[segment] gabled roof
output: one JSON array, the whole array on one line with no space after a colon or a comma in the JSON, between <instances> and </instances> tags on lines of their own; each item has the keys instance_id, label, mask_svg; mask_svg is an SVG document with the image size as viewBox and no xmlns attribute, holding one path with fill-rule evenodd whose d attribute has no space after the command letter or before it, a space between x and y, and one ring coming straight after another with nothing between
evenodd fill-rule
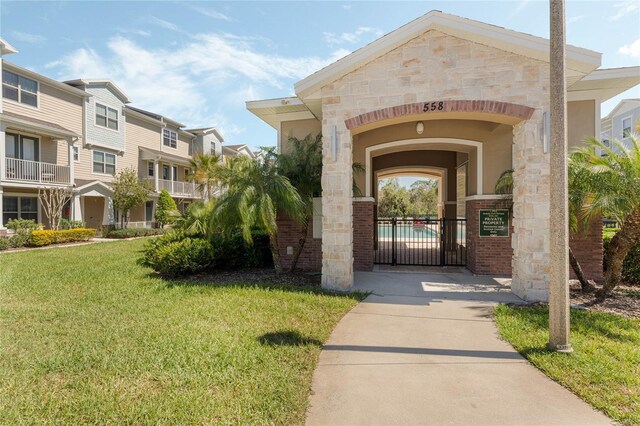
<instances>
[{"instance_id":1,"label":"gabled roof","mask_svg":"<svg viewBox=\"0 0 640 426\"><path fill-rule=\"evenodd\" d=\"M127 105L124 110L130 110L142 115L153 119L163 124L168 124L178 128L181 132L189 134L191 137L193 134L186 130L182 129L185 125L181 123L159 114L145 110Z\"/></svg>"},{"instance_id":2,"label":"gabled roof","mask_svg":"<svg viewBox=\"0 0 640 426\"><path fill-rule=\"evenodd\" d=\"M82 78L78 79L70 80L63 82L69 85L76 87L84 87L94 85L105 85L110 88L122 99L124 103L130 103L131 101L124 91L117 86L112 80L108 79L89 79Z\"/></svg>"},{"instance_id":3,"label":"gabled roof","mask_svg":"<svg viewBox=\"0 0 640 426\"><path fill-rule=\"evenodd\" d=\"M436 11L432 11L361 48L295 84L295 92L305 103L309 97L317 97L317 93L320 88L332 82L395 49L429 30L437 30L446 34L542 61L549 62L549 40L497 26ZM581 76L591 72L601 65L601 53L573 46L567 45L567 69Z\"/></svg>"},{"instance_id":4,"label":"gabled roof","mask_svg":"<svg viewBox=\"0 0 640 426\"><path fill-rule=\"evenodd\" d=\"M287 97L274 99L250 101L246 101L246 108L255 115L267 123L275 129L279 131L279 123L283 121L291 121L305 119L311 119L316 118L308 106L297 97Z\"/></svg>"},{"instance_id":5,"label":"gabled roof","mask_svg":"<svg viewBox=\"0 0 640 426\"><path fill-rule=\"evenodd\" d=\"M221 142L224 142L224 137L221 131L214 127L210 127L212 128L195 128L185 129L185 131L198 135L206 135L212 133L213 133L216 138Z\"/></svg>"},{"instance_id":6,"label":"gabled roof","mask_svg":"<svg viewBox=\"0 0 640 426\"><path fill-rule=\"evenodd\" d=\"M636 107L640 107L640 98L631 98L629 99L624 99L619 102L612 110L608 115L603 118L603 120L607 120L612 118L617 115L620 110L624 107L627 106L631 109Z\"/></svg>"},{"instance_id":7,"label":"gabled roof","mask_svg":"<svg viewBox=\"0 0 640 426\"><path fill-rule=\"evenodd\" d=\"M0 55L4 55L8 54L17 53L18 51L10 44L5 40L1 38L0 39Z\"/></svg>"},{"instance_id":8,"label":"gabled roof","mask_svg":"<svg viewBox=\"0 0 640 426\"><path fill-rule=\"evenodd\" d=\"M92 95L84 91L66 84L50 78L7 61L4 58L2 64L4 69L14 72L26 77L31 78L49 86L56 88L80 97L90 97Z\"/></svg>"}]
</instances>

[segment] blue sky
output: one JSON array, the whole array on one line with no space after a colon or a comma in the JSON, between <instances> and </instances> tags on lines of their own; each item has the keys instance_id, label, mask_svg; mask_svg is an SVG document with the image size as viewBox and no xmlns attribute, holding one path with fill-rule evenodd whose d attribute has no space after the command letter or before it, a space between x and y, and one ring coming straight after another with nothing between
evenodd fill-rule
<instances>
[{"instance_id":1,"label":"blue sky","mask_svg":"<svg viewBox=\"0 0 640 426\"><path fill-rule=\"evenodd\" d=\"M283 2L139 1L56 1L40 2L3 0L0 4L0 35L15 46L20 52L10 56L8 60L56 79L111 77L130 97L135 106L166 115L193 127L214 126L221 128L229 144L246 143L253 147L275 144L275 131L245 110L244 101L293 95L294 83L320 68L433 9L439 10L548 38L548 2L528 0L491 2L487 1L351 2ZM604 53L603 68L640 65L640 0L567 2L567 42ZM636 88L603 105L604 115L623 97L640 97L640 88Z\"/></svg>"}]
</instances>

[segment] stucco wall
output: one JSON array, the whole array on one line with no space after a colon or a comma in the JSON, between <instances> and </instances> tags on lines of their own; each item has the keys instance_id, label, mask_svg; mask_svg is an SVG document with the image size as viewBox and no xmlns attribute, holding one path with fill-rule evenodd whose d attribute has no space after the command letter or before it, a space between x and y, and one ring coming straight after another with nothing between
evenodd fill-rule
<instances>
[{"instance_id":1,"label":"stucco wall","mask_svg":"<svg viewBox=\"0 0 640 426\"><path fill-rule=\"evenodd\" d=\"M316 119L304 119L306 120L288 121L282 121L279 136L279 145L282 152L286 152L288 148L288 139L291 135L296 138L301 139L310 134L314 136L321 133L321 122Z\"/></svg>"},{"instance_id":2,"label":"stucco wall","mask_svg":"<svg viewBox=\"0 0 640 426\"><path fill-rule=\"evenodd\" d=\"M587 138L595 136L595 101L589 100L587 101L580 101L568 102L567 107L567 121L568 141L569 149L582 145Z\"/></svg>"}]
</instances>

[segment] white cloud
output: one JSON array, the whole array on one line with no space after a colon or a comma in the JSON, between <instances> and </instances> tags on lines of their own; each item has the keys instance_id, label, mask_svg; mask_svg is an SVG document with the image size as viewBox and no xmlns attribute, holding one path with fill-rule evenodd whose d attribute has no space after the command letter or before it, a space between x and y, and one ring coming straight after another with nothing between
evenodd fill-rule
<instances>
[{"instance_id":1,"label":"white cloud","mask_svg":"<svg viewBox=\"0 0 640 426\"><path fill-rule=\"evenodd\" d=\"M342 9L347 10L347 11L352 9L352 6L348 4L343 5L342 6L341 5Z\"/></svg>"},{"instance_id":2,"label":"white cloud","mask_svg":"<svg viewBox=\"0 0 640 426\"><path fill-rule=\"evenodd\" d=\"M531 2L531 0L520 0L514 10L509 14L509 18L513 18L522 12Z\"/></svg>"},{"instance_id":3,"label":"white cloud","mask_svg":"<svg viewBox=\"0 0 640 426\"><path fill-rule=\"evenodd\" d=\"M177 25L171 22L158 18L154 16L150 16L146 18L149 23L150 23L169 30L174 31L179 31L179 29Z\"/></svg>"},{"instance_id":4,"label":"white cloud","mask_svg":"<svg viewBox=\"0 0 640 426\"><path fill-rule=\"evenodd\" d=\"M325 58L315 56L294 57L258 52L252 44L253 40L231 35L219 34L196 34L188 42L169 48L147 48L122 35L111 38L107 44L107 52L99 54L94 50L85 48L76 50L45 66L57 70L60 79L85 78L109 78L116 82L132 99L135 106L156 112L186 123L189 127L216 125L226 134L238 134L245 130L230 122L218 108L223 105L229 108L244 109L244 101L261 97L256 88L265 85L281 89L290 85L292 81L305 77L350 52L341 48ZM230 87L242 88L234 91Z\"/></svg>"},{"instance_id":5,"label":"white cloud","mask_svg":"<svg viewBox=\"0 0 640 426\"><path fill-rule=\"evenodd\" d=\"M126 34L132 34L147 37L151 36L151 32L138 29L130 29L120 28L119 27L118 32Z\"/></svg>"},{"instance_id":6,"label":"white cloud","mask_svg":"<svg viewBox=\"0 0 640 426\"><path fill-rule=\"evenodd\" d=\"M203 15L214 19L228 21L232 21L232 19L226 15L222 13L215 10L198 6L190 6L191 9Z\"/></svg>"},{"instance_id":7,"label":"white cloud","mask_svg":"<svg viewBox=\"0 0 640 426\"><path fill-rule=\"evenodd\" d=\"M339 44L349 43L351 44L356 43L366 36L374 36L370 38L376 38L380 37L383 33L383 31L377 28L369 27L358 27L355 31L351 32L346 32L338 35L338 34L327 32L324 33L324 37L327 42L334 45Z\"/></svg>"},{"instance_id":8,"label":"white cloud","mask_svg":"<svg viewBox=\"0 0 640 426\"><path fill-rule=\"evenodd\" d=\"M627 0L614 4L613 9L617 12L609 17L609 21L616 21L631 14L640 10L640 3L636 0Z\"/></svg>"},{"instance_id":9,"label":"white cloud","mask_svg":"<svg viewBox=\"0 0 640 426\"><path fill-rule=\"evenodd\" d=\"M640 58L640 38L638 38L638 39L631 43L623 46L618 49L618 52L624 55L630 56L634 58Z\"/></svg>"},{"instance_id":10,"label":"white cloud","mask_svg":"<svg viewBox=\"0 0 640 426\"><path fill-rule=\"evenodd\" d=\"M16 31L15 30L10 33L13 38L17 40L22 42L36 44L41 43L47 40L47 38L41 35L24 32Z\"/></svg>"},{"instance_id":11,"label":"white cloud","mask_svg":"<svg viewBox=\"0 0 640 426\"><path fill-rule=\"evenodd\" d=\"M566 24L571 24L579 21L585 18L585 15L580 15L576 16L570 17L566 20Z\"/></svg>"}]
</instances>

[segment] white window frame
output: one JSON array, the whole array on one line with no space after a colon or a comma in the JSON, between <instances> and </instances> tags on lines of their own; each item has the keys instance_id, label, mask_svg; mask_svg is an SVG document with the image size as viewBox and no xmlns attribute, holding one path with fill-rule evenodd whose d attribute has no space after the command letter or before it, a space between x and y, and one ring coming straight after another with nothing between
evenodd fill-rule
<instances>
[{"instance_id":1,"label":"white window frame","mask_svg":"<svg viewBox=\"0 0 640 426\"><path fill-rule=\"evenodd\" d=\"M173 149L177 149L177 146L178 136L177 132L170 129L165 128L163 129L162 140L163 146L168 147ZM167 145L166 141L170 142ZM168 137L167 133L169 133ZM174 138L171 137L174 136Z\"/></svg>"},{"instance_id":2,"label":"white window frame","mask_svg":"<svg viewBox=\"0 0 640 426\"><path fill-rule=\"evenodd\" d=\"M601 132L601 142L606 146L611 149L611 138L612 132L611 128ZM607 156L606 152L602 149L600 149L600 156Z\"/></svg>"},{"instance_id":3,"label":"white window frame","mask_svg":"<svg viewBox=\"0 0 640 426\"><path fill-rule=\"evenodd\" d=\"M91 166L92 174L97 175L111 176L115 176L117 169L117 158L116 154L104 151L98 150L92 150L91 160L92 164ZM96 162L94 158L94 153L99 153L103 154L103 163L102 161L103 168L103 172L96 172L94 167ZM114 172L113 174L106 172L106 167L108 163L106 161L107 156L113 156L114 160L113 167L114 165Z\"/></svg>"},{"instance_id":4,"label":"white window frame","mask_svg":"<svg viewBox=\"0 0 640 426\"><path fill-rule=\"evenodd\" d=\"M41 223L40 210L40 203L37 196L17 193L5 193L1 195L3 197L3 209L6 204L4 201L4 199L9 197L17 199L17 212L8 212L2 211L2 220L5 221L5 213L16 213L18 219L22 219L21 198L32 198L36 200L36 220L35 218L36 223Z\"/></svg>"},{"instance_id":5,"label":"white window frame","mask_svg":"<svg viewBox=\"0 0 640 426\"><path fill-rule=\"evenodd\" d=\"M120 127L119 118L119 112L117 108L113 108L99 102L95 102L94 119L94 124L99 127L102 128L117 132L119 132ZM105 108L106 116L100 115L100 117L105 117L105 125L99 124L98 121L98 106ZM109 127L109 122L114 120L109 118L109 112L110 110L114 112L116 117L115 122L115 128Z\"/></svg>"},{"instance_id":6,"label":"white window frame","mask_svg":"<svg viewBox=\"0 0 640 426\"><path fill-rule=\"evenodd\" d=\"M155 173L155 163L152 161L147 161L147 177L154 177Z\"/></svg>"},{"instance_id":7,"label":"white window frame","mask_svg":"<svg viewBox=\"0 0 640 426\"><path fill-rule=\"evenodd\" d=\"M11 102L19 104L30 108L39 109L40 102L39 101L39 82L31 78L25 77L19 74L12 71L6 70L2 70L2 99ZM4 96L4 87L6 86L17 89L18 93L18 99L16 100L9 98ZM12 85L4 82L4 72L17 76L18 83L17 87ZM28 103L22 102L22 92L24 91L35 96L36 100L36 105L32 105ZM24 80L22 79L31 81L35 83L36 87L36 91L34 92L22 88L21 80Z\"/></svg>"},{"instance_id":8,"label":"white window frame","mask_svg":"<svg viewBox=\"0 0 640 426\"><path fill-rule=\"evenodd\" d=\"M73 152L73 158L74 162L80 162L80 148L81 147L73 145L75 146L72 146Z\"/></svg>"},{"instance_id":9,"label":"white window frame","mask_svg":"<svg viewBox=\"0 0 640 426\"><path fill-rule=\"evenodd\" d=\"M624 140L629 140L629 135L632 133L633 129L633 124L632 115L622 118L621 123L621 130L622 128L621 139ZM625 136L625 126L624 124L625 120L629 120L629 131L628 135Z\"/></svg>"}]
</instances>

